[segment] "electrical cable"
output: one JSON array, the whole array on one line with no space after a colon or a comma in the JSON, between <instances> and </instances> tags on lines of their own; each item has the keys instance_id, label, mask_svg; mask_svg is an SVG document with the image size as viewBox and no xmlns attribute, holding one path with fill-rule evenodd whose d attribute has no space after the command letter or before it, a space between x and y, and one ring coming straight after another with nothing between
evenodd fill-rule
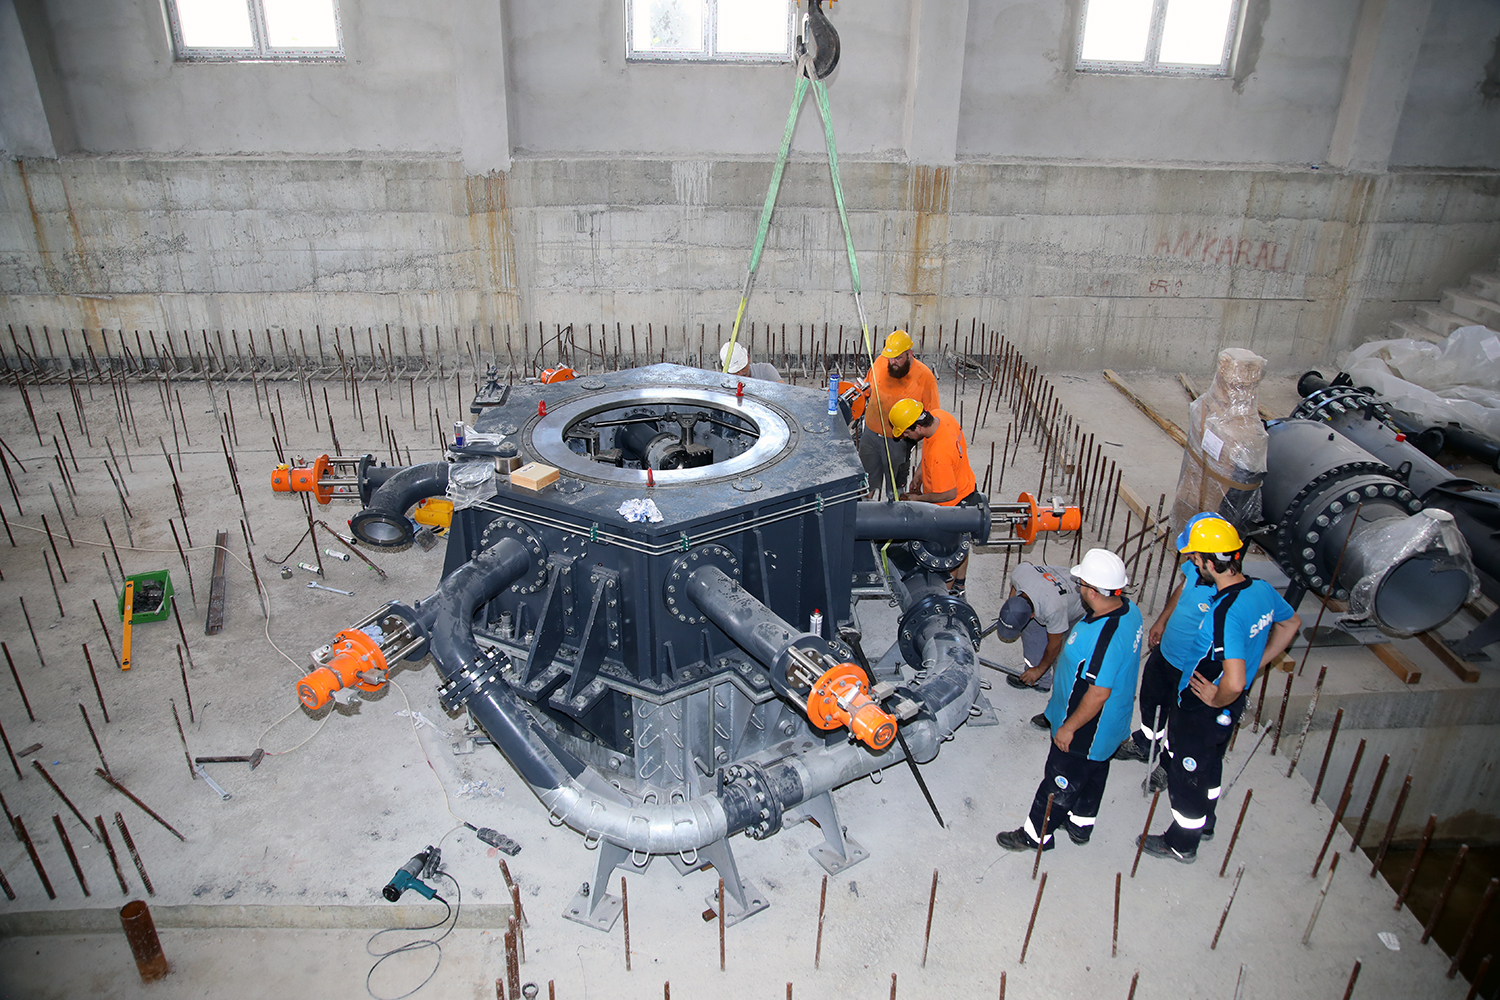
<instances>
[{"instance_id":1,"label":"electrical cable","mask_svg":"<svg viewBox=\"0 0 1500 1000\"><path fill-rule=\"evenodd\" d=\"M445 916L439 921L427 926L388 928L376 932L367 939L365 947L367 954L377 959L367 972L365 987L368 995L376 1000L405 1000L427 985L437 973L441 965L442 951L440 944L456 927L461 909L461 886L451 874L439 871L436 877L447 878L454 885L456 896L455 903L450 905L442 895L436 893L433 898L443 903L446 909ZM428 948L436 949L437 957L431 972L412 990L394 997L383 997L373 992L370 985L373 974L385 960L395 955L420 951ZM387 951L372 951L371 946L377 938L386 933L405 932L421 932L435 929L448 922L450 915L453 923L436 938L414 940Z\"/></svg>"}]
</instances>

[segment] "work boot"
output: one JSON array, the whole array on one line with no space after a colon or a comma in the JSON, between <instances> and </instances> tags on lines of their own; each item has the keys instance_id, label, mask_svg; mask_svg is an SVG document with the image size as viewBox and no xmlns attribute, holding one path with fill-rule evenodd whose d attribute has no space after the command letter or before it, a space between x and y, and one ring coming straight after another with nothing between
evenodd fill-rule
<instances>
[{"instance_id":1,"label":"work boot","mask_svg":"<svg viewBox=\"0 0 1500 1000\"><path fill-rule=\"evenodd\" d=\"M1129 737L1122 742L1113 755L1114 760L1128 761L1149 762L1149 753L1147 749L1143 749L1133 738Z\"/></svg>"},{"instance_id":2,"label":"work boot","mask_svg":"<svg viewBox=\"0 0 1500 1000\"><path fill-rule=\"evenodd\" d=\"M1080 846L1086 845L1089 841L1092 830L1092 827L1078 827L1069 821L1064 823L1063 827L1066 831L1069 838L1073 844Z\"/></svg>"},{"instance_id":3,"label":"work boot","mask_svg":"<svg viewBox=\"0 0 1500 1000\"><path fill-rule=\"evenodd\" d=\"M1035 727L1042 730L1050 731L1051 727L1050 721L1044 713L1039 713L1031 718L1030 722Z\"/></svg>"},{"instance_id":4,"label":"work boot","mask_svg":"<svg viewBox=\"0 0 1500 1000\"><path fill-rule=\"evenodd\" d=\"M1196 859L1196 851L1189 853L1180 852L1170 846L1166 841L1164 835L1147 835L1138 839L1144 853L1157 857L1168 858L1184 864L1192 864Z\"/></svg>"},{"instance_id":5,"label":"work boot","mask_svg":"<svg viewBox=\"0 0 1500 1000\"><path fill-rule=\"evenodd\" d=\"M1154 792L1166 789L1168 784L1168 777L1167 772L1164 766L1159 764L1151 773L1146 780L1146 790L1149 792Z\"/></svg>"},{"instance_id":6,"label":"work boot","mask_svg":"<svg viewBox=\"0 0 1500 1000\"><path fill-rule=\"evenodd\" d=\"M995 838L998 845L1010 851L1025 852L1036 851L1038 844L1026 832L1024 828L1019 828L1014 830L998 833ZM1043 852L1053 849L1055 845L1055 836L1043 846Z\"/></svg>"},{"instance_id":7,"label":"work boot","mask_svg":"<svg viewBox=\"0 0 1500 1000\"><path fill-rule=\"evenodd\" d=\"M1215 834L1213 829L1206 828L1200 832L1200 841L1205 842L1213 840Z\"/></svg>"}]
</instances>

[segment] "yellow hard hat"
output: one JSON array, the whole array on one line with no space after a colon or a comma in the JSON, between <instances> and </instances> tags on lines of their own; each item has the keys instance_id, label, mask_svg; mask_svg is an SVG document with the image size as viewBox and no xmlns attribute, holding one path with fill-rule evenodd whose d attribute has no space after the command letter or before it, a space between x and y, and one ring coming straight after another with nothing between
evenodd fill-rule
<instances>
[{"instance_id":1,"label":"yellow hard hat","mask_svg":"<svg viewBox=\"0 0 1500 1000\"><path fill-rule=\"evenodd\" d=\"M912 348L913 344L911 337L906 331L897 329L891 332L886 339L881 355L886 358L896 358Z\"/></svg>"},{"instance_id":2,"label":"yellow hard hat","mask_svg":"<svg viewBox=\"0 0 1500 1000\"><path fill-rule=\"evenodd\" d=\"M889 426L897 434L902 434L908 429L920 418L924 411L923 405L915 399L905 398L893 405L889 413Z\"/></svg>"},{"instance_id":3,"label":"yellow hard hat","mask_svg":"<svg viewBox=\"0 0 1500 1000\"><path fill-rule=\"evenodd\" d=\"M1179 548L1182 553L1224 554L1238 552L1245 544L1232 524L1219 517L1206 517L1192 525L1189 529L1187 543Z\"/></svg>"}]
</instances>

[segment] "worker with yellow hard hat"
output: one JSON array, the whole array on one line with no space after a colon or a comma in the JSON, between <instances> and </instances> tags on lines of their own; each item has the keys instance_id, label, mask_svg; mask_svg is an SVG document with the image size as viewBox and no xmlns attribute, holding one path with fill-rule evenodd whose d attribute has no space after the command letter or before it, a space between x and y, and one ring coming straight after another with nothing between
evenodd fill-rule
<instances>
[{"instance_id":1,"label":"worker with yellow hard hat","mask_svg":"<svg viewBox=\"0 0 1500 1000\"><path fill-rule=\"evenodd\" d=\"M1148 854L1191 864L1201 840L1213 836L1226 744L1244 709L1252 682L1292 643L1302 623L1295 611L1268 583L1243 574L1246 543L1229 521L1211 516L1192 523L1179 550L1188 556L1200 579L1214 586L1208 609L1198 627L1208 641L1199 644L1206 651L1191 672L1184 670L1168 722L1169 748L1166 765L1166 783L1173 821L1162 835L1144 835L1141 847Z\"/></svg>"},{"instance_id":2,"label":"worker with yellow hard hat","mask_svg":"<svg viewBox=\"0 0 1500 1000\"><path fill-rule=\"evenodd\" d=\"M978 506L981 499L967 451L965 437L956 417L940 409L929 410L915 399L904 398L890 408L887 424L905 441L922 445L921 461L910 491L901 493L900 499L950 506L964 505ZM963 596L968 558L966 554L963 561L954 569L950 580L951 592Z\"/></svg>"},{"instance_id":3,"label":"worker with yellow hard hat","mask_svg":"<svg viewBox=\"0 0 1500 1000\"><path fill-rule=\"evenodd\" d=\"M889 334L879 357L875 359L866 376L869 394L858 451L862 465L868 477L871 497L882 491L893 496L904 489L910 466L910 455L916 444L891 426L888 417L894 405L904 399L914 399L929 411L937 411L939 404L937 384L932 370L912 355L912 338L906 331L897 329Z\"/></svg>"}]
</instances>

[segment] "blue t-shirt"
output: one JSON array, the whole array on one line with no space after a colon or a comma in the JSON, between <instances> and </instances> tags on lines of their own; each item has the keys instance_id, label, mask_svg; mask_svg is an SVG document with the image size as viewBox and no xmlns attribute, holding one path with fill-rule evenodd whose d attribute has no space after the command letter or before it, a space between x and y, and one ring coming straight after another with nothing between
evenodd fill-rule
<instances>
[{"instance_id":1,"label":"blue t-shirt","mask_svg":"<svg viewBox=\"0 0 1500 1000\"><path fill-rule=\"evenodd\" d=\"M1118 610L1098 616L1087 616L1073 626L1057 661L1055 677L1046 713L1053 735L1077 707L1091 685L1109 689L1110 694L1098 715L1079 728L1072 740L1068 753L1097 761L1107 760L1130 733L1144 627L1142 615L1134 603L1126 599Z\"/></svg>"},{"instance_id":2,"label":"blue t-shirt","mask_svg":"<svg viewBox=\"0 0 1500 1000\"><path fill-rule=\"evenodd\" d=\"M1160 644L1161 655L1174 667L1189 674L1208 650L1212 636L1200 627L1211 609L1211 602L1217 591L1212 583L1203 583L1198 571L1191 561L1184 561L1180 568L1185 581L1173 611L1165 625Z\"/></svg>"},{"instance_id":3,"label":"blue t-shirt","mask_svg":"<svg viewBox=\"0 0 1500 1000\"><path fill-rule=\"evenodd\" d=\"M1212 607L1199 626L1206 639L1204 655L1195 669L1209 681L1216 682L1221 674L1223 660L1240 659L1246 663L1245 692L1249 690L1258 673L1273 624L1288 620L1295 614L1294 610L1276 590L1262 580L1249 577L1243 582L1217 592L1211 600ZM1184 670L1179 686L1179 692L1187 690L1193 670ZM1184 700L1196 701L1196 696L1186 696Z\"/></svg>"}]
</instances>

